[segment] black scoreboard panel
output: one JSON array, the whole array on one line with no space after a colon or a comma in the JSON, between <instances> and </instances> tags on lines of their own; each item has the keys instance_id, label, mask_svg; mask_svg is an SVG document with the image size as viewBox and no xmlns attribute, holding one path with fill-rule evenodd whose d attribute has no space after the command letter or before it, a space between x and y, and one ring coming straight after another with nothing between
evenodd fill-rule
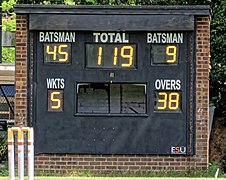
<instances>
[{"instance_id":1,"label":"black scoreboard panel","mask_svg":"<svg viewBox=\"0 0 226 180\"><path fill-rule=\"evenodd\" d=\"M186 32L169 32L160 34L172 37L170 43L151 43L146 40L148 36L156 36L157 32L116 32L68 31L38 31L34 33L37 43L35 47L37 52L35 65L36 85L36 99L35 103L36 111L35 123L36 133L36 152L53 153L83 153L124 154L173 154L176 147L180 147L182 155L187 153L188 137L187 112L189 107L188 50L188 39L190 34ZM111 34L118 35L118 42L99 42L95 41L95 33L111 38ZM51 42L51 35L65 36L64 42Z\"/></svg>"},{"instance_id":2,"label":"black scoreboard panel","mask_svg":"<svg viewBox=\"0 0 226 180\"><path fill-rule=\"evenodd\" d=\"M187 24L183 31L183 23L176 28L165 26L155 27L160 23L153 19L153 28L148 29L142 21L138 29L133 25L125 24L125 19L116 18L119 22L115 24L115 29L106 22L109 17L103 17L104 23L97 24L81 25L78 29L79 23L73 28L71 24L64 29L62 24L54 29L43 20L41 28L36 27L36 18L43 19L42 15L31 15L30 25L33 42L34 61L33 94L33 125L35 129L35 153L69 153L92 154L190 154L190 129L189 125L192 114L191 87L193 81L190 69L192 62L192 32L193 26L189 29ZM71 21L77 23L73 18L79 21L79 16L70 15ZM98 15L92 22L98 23L102 16ZM50 16L50 21L54 21L55 16ZM167 20L161 17L162 21L166 24ZM64 20L66 17L61 16Z\"/></svg>"}]
</instances>

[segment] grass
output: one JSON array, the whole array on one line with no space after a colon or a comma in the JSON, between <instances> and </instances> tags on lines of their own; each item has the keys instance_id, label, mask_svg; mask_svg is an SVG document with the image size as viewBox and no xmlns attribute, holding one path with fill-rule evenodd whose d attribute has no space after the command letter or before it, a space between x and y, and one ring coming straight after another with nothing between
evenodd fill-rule
<instances>
[{"instance_id":1,"label":"grass","mask_svg":"<svg viewBox=\"0 0 226 180\"><path fill-rule=\"evenodd\" d=\"M222 180L226 180L226 178L193 178L172 178L174 177L168 178L163 178L149 177L151 178L145 177L56 177L52 176L46 177L42 176L40 177L35 177L35 180L218 180L216 179ZM10 178L8 177L0 177L1 180L7 180ZM28 180L27 176L25 179L26 180ZM15 179L18 180L18 179L19 178Z\"/></svg>"},{"instance_id":2,"label":"grass","mask_svg":"<svg viewBox=\"0 0 226 180\"><path fill-rule=\"evenodd\" d=\"M48 171L38 172L36 172L36 175L35 180L217 180L214 177L216 171L219 166L216 164L210 164L208 169L206 170L199 170L194 168L188 169L184 171L179 172L175 171L171 171L147 172L138 172L134 173L126 172L121 172L103 173L105 172L94 173L90 171L75 171L68 173L64 174L54 173L48 173ZM8 168L6 167L0 167L0 180L7 180L9 179L8 174ZM226 174L223 174L221 171L217 179L222 180L226 180ZM27 176L24 180L28 180ZM18 177L15 179L18 180Z\"/></svg>"}]
</instances>

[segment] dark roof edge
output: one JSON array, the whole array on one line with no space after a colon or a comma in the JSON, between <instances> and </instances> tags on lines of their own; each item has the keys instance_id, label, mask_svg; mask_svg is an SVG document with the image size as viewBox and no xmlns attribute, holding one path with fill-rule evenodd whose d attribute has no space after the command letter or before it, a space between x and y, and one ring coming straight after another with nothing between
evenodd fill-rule
<instances>
[{"instance_id":1,"label":"dark roof edge","mask_svg":"<svg viewBox=\"0 0 226 180\"><path fill-rule=\"evenodd\" d=\"M15 13L20 14L54 14L58 13L63 14L101 14L154 14L172 14L193 15L210 15L210 6L206 5L195 5L173 6L121 6L78 6L72 5L74 6L64 5L37 5L19 4L21 5L16 4L15 6L14 4L14 9Z\"/></svg>"}]
</instances>

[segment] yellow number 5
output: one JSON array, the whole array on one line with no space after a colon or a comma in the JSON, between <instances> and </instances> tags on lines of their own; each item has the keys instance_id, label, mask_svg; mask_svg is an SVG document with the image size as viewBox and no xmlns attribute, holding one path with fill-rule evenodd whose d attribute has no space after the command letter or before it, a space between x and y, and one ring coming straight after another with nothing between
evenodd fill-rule
<instances>
[{"instance_id":1,"label":"yellow number 5","mask_svg":"<svg viewBox=\"0 0 226 180\"><path fill-rule=\"evenodd\" d=\"M56 103L56 105L52 105L51 108L54 109L59 109L61 106L61 100L55 97L61 94L60 93L59 91L55 91L51 93L51 101Z\"/></svg>"},{"instance_id":2,"label":"yellow number 5","mask_svg":"<svg viewBox=\"0 0 226 180\"><path fill-rule=\"evenodd\" d=\"M64 55L64 58L60 58L59 61L62 62L68 61L68 52L64 51L62 51L62 48L68 48L68 45L64 44L65 45L60 45L58 51L60 55Z\"/></svg>"}]
</instances>

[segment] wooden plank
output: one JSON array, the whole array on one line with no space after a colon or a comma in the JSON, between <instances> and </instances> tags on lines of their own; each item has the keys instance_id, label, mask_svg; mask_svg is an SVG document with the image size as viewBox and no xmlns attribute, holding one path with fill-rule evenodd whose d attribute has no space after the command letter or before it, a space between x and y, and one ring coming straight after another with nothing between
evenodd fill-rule
<instances>
[{"instance_id":1,"label":"wooden plank","mask_svg":"<svg viewBox=\"0 0 226 180\"><path fill-rule=\"evenodd\" d=\"M178 15L151 15L153 16L147 15L69 15L53 14L55 15L47 14L31 14L29 20L29 29L32 30L66 30L64 31L70 30L103 31L122 31L120 30L127 31L159 31L163 30L172 31L178 31L185 30L190 31L194 30L194 16Z\"/></svg>"},{"instance_id":2,"label":"wooden plank","mask_svg":"<svg viewBox=\"0 0 226 180\"><path fill-rule=\"evenodd\" d=\"M177 14L184 15L207 15L207 17L210 13L210 6L206 5L196 5L178 6L180 5L164 6L155 5L153 6L83 6L53 5L39 5L15 4L14 9L15 13L20 14L41 14L45 13L50 14L90 14L94 15L95 14L105 14L103 15L110 14L145 14L149 15L160 14L164 14L168 15L170 14L179 15Z\"/></svg>"}]
</instances>

